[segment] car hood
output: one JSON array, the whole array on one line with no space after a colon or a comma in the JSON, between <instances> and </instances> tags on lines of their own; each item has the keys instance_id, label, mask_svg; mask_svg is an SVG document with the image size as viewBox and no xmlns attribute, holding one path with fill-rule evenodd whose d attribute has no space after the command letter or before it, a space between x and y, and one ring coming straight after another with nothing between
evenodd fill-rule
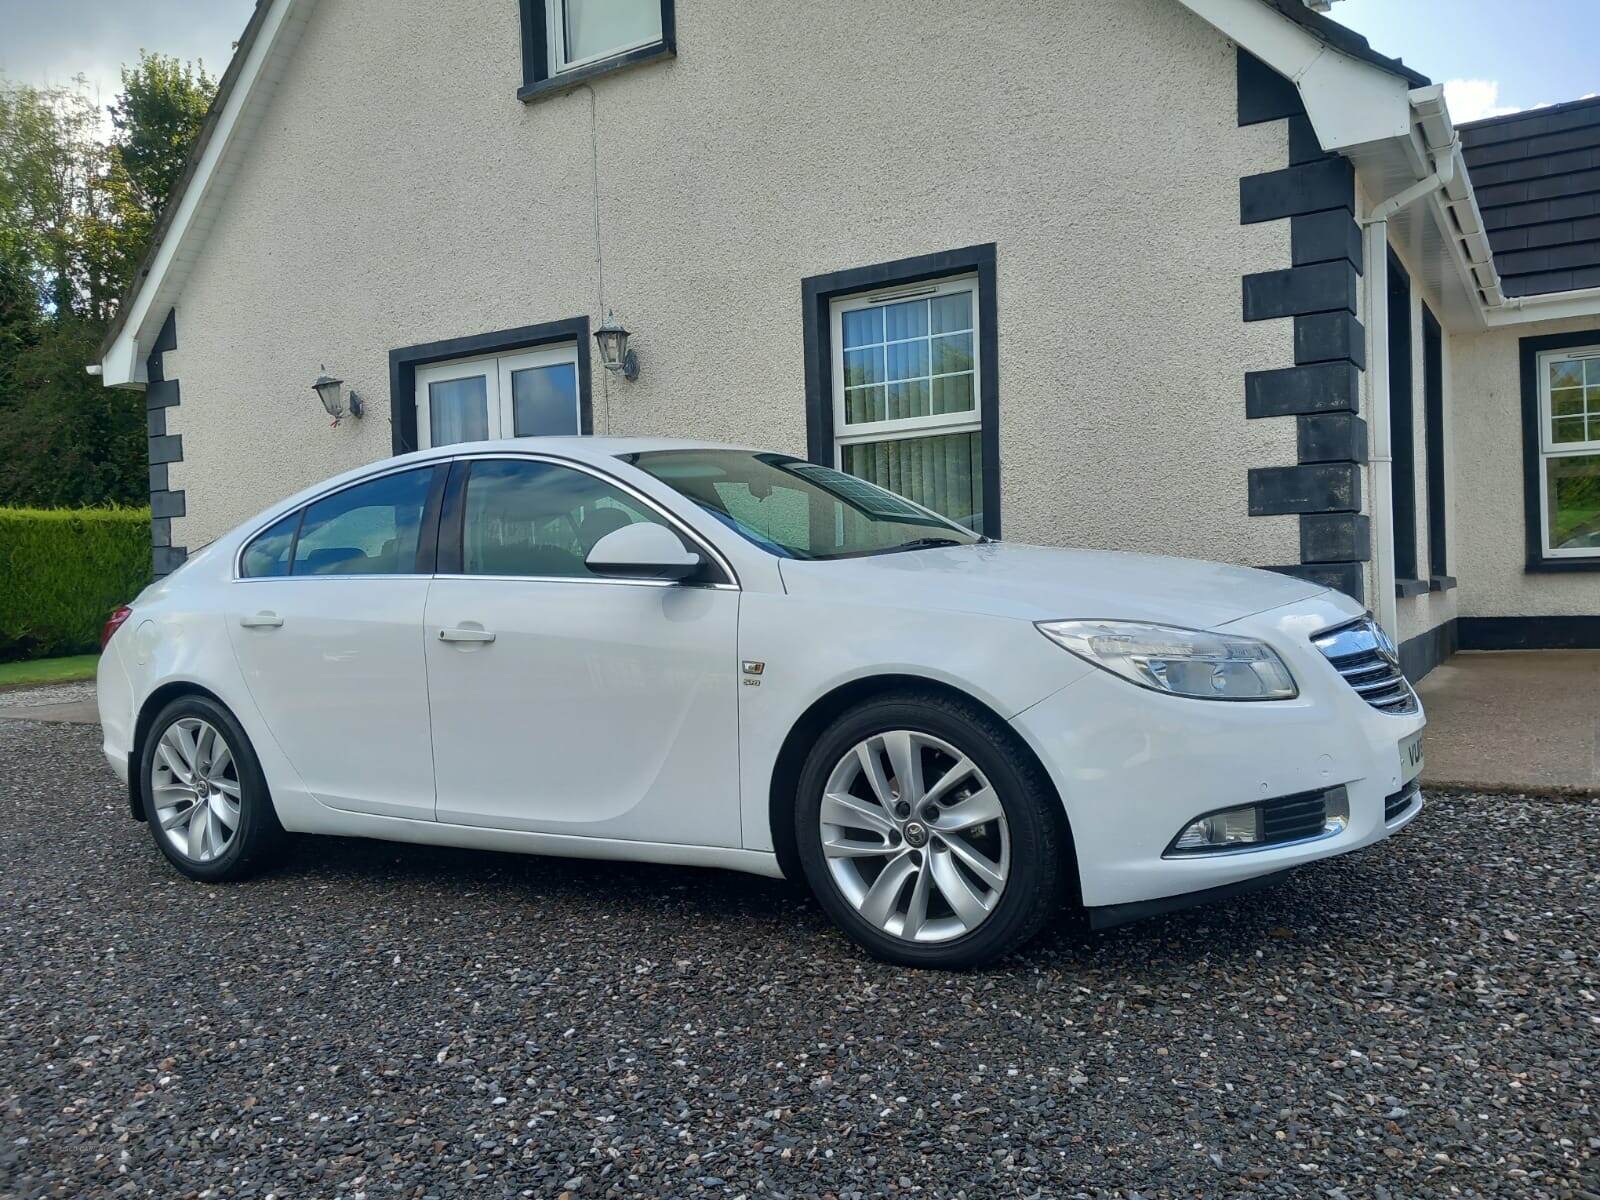
<instances>
[{"instance_id":1,"label":"car hood","mask_svg":"<svg viewBox=\"0 0 1600 1200\"><path fill-rule=\"evenodd\" d=\"M819 561L782 560L781 571L786 589L794 595L829 595L858 601L982 613L1032 621L1071 618L1127 619L1209 628L1321 594L1328 589L1284 574L1199 560L1118 552L1056 548L1000 542L915 550L855 558Z\"/></svg>"}]
</instances>

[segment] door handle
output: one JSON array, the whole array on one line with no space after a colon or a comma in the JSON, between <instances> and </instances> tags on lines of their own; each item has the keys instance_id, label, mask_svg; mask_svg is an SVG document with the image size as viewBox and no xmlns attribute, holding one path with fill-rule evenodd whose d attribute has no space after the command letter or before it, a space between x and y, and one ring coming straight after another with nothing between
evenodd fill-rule
<instances>
[{"instance_id":1,"label":"door handle","mask_svg":"<svg viewBox=\"0 0 1600 1200\"><path fill-rule=\"evenodd\" d=\"M256 614L241 617L239 623L243 628L274 628L281 627L284 623L283 617L275 613L263 611Z\"/></svg>"},{"instance_id":2,"label":"door handle","mask_svg":"<svg viewBox=\"0 0 1600 1200\"><path fill-rule=\"evenodd\" d=\"M481 629L465 628L441 628L439 632L439 640L445 642L474 643L493 643L496 635L491 631Z\"/></svg>"}]
</instances>

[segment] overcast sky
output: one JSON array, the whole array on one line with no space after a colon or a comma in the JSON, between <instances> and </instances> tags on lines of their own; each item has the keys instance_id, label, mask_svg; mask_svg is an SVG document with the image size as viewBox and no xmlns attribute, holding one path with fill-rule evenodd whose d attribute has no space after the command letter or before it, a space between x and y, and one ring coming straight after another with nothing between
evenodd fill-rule
<instances>
[{"instance_id":1,"label":"overcast sky","mask_svg":"<svg viewBox=\"0 0 1600 1200\"><path fill-rule=\"evenodd\" d=\"M252 0L0 0L0 75L32 84L64 84L80 73L98 90L102 104L109 104L119 91L121 66L136 60L140 48L172 54L187 60L201 59L213 78L221 74L254 6Z\"/></svg>"},{"instance_id":2,"label":"overcast sky","mask_svg":"<svg viewBox=\"0 0 1600 1200\"><path fill-rule=\"evenodd\" d=\"M1452 114L1459 121L1600 93L1600 0L1337 0L1330 15L1366 35L1380 52L1396 56L1448 87ZM220 75L253 7L252 0L0 0L0 73L29 83L63 83L82 72L108 104L118 91L120 68L144 48L204 61L210 74Z\"/></svg>"}]
</instances>

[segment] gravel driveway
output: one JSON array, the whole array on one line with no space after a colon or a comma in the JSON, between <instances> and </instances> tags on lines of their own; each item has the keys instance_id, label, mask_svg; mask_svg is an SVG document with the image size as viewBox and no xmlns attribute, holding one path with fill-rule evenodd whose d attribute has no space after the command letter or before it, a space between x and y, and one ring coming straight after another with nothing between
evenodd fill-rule
<instances>
[{"instance_id":1,"label":"gravel driveway","mask_svg":"<svg viewBox=\"0 0 1600 1200\"><path fill-rule=\"evenodd\" d=\"M1413 1196L1600 1196L1599 805L1435 794L1417 825L1381 848L1307 870L1268 893L1095 936L1063 923L1004 969L965 975L914 972L870 963L833 932L812 903L779 883L707 871L583 863L319 839L302 842L288 867L243 886L208 887L179 880L126 811L91 728L0 721L0 1196L321 1197L811 1195L1409 1197Z\"/></svg>"}]
</instances>

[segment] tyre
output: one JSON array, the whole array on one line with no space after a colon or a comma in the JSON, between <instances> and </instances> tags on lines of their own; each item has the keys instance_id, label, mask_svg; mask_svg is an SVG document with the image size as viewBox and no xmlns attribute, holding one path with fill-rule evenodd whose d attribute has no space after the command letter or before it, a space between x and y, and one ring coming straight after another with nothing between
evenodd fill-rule
<instances>
[{"instance_id":1,"label":"tyre","mask_svg":"<svg viewBox=\"0 0 1600 1200\"><path fill-rule=\"evenodd\" d=\"M1036 934L1061 901L1065 853L1054 791L1002 722L977 705L937 693L908 692L879 697L845 713L818 738L801 773L795 803L796 845L807 880L825 910L850 937L879 959L910 966L961 968L984 964L1017 949Z\"/></svg>"},{"instance_id":2,"label":"tyre","mask_svg":"<svg viewBox=\"0 0 1600 1200\"><path fill-rule=\"evenodd\" d=\"M289 840L277 818L259 762L246 735L226 707L206 697L195 695L178 698L161 710L146 737L139 760L139 777L146 820L159 848L178 870L193 879L212 882L242 879L272 863Z\"/></svg>"}]
</instances>

